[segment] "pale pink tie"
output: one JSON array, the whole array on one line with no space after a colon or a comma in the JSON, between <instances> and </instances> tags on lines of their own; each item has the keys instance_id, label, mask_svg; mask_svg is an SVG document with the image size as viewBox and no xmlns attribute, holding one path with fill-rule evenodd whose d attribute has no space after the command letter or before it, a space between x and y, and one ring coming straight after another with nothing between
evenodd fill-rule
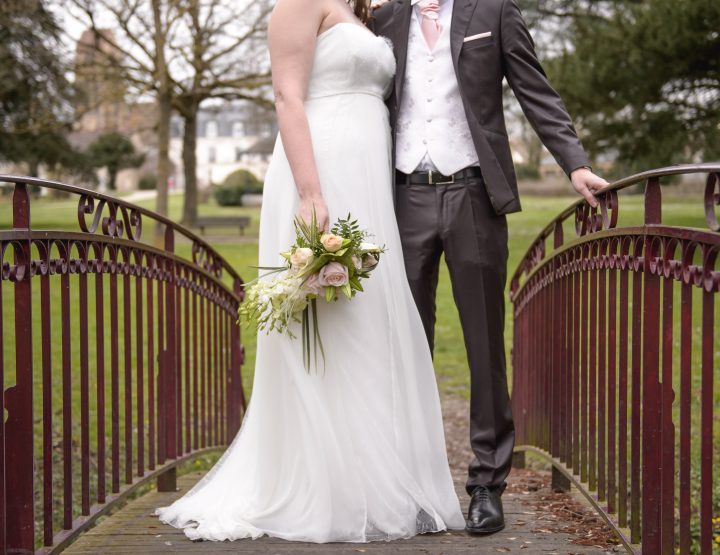
<instances>
[{"instance_id":1,"label":"pale pink tie","mask_svg":"<svg viewBox=\"0 0 720 555\"><path fill-rule=\"evenodd\" d=\"M417 3L420 7L420 12L422 16L421 23L421 27L426 43L431 51L433 50L442 31L442 27L439 22L439 0L421 0Z\"/></svg>"}]
</instances>

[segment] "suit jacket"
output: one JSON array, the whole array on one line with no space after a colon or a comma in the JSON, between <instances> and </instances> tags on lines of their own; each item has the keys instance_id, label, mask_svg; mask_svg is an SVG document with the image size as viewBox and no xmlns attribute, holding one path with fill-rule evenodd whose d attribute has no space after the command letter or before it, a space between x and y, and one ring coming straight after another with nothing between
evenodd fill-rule
<instances>
[{"instance_id":1,"label":"suit jacket","mask_svg":"<svg viewBox=\"0 0 720 555\"><path fill-rule=\"evenodd\" d=\"M568 175L577 168L589 165L588 158L578 138L570 117L559 95L552 87L536 55L533 42L519 9L514 0L454 0L450 33L452 60L468 122L491 203L499 215L521 210L516 179L504 118L502 88L503 77L507 79L527 118L545 145ZM403 91L408 43L409 27L413 10L410 0L392 0L375 11L368 26L375 34L389 37L394 45L397 67L393 92L387 101L391 125L394 130ZM464 38L488 32L492 35L466 42Z\"/></svg>"}]
</instances>

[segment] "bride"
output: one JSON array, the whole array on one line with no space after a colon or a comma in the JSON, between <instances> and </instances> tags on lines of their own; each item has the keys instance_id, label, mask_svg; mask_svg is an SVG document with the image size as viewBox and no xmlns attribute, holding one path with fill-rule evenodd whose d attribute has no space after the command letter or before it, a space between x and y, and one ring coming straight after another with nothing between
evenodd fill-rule
<instances>
[{"instance_id":1,"label":"bride","mask_svg":"<svg viewBox=\"0 0 720 555\"><path fill-rule=\"evenodd\" d=\"M362 293L351 302L319 303L319 324L325 347L325 373L306 373L299 341L280 334L259 335L252 400L240 432L216 466L184 497L157 512L162 521L182 529L191 540L232 540L265 536L308 542L362 542L414 537L418 533L464 528L465 524L449 471L438 392L428 345L407 281L393 206L391 178L391 138L384 98L391 84L396 64L390 44L363 27L369 10L366 0L357 0L350 7L341 0L279 0L270 19L269 44L280 133L265 183L260 232L260 266L281 266L280 253L294 242L293 218L297 215L309 221L314 208L321 226L327 227L329 218L351 214L388 249Z\"/></svg>"}]
</instances>

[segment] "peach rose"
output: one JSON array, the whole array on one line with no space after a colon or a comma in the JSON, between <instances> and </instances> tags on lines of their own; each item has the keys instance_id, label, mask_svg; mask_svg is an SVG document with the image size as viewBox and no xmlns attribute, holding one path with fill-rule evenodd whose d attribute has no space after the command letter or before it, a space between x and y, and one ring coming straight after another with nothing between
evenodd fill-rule
<instances>
[{"instance_id":1,"label":"peach rose","mask_svg":"<svg viewBox=\"0 0 720 555\"><path fill-rule=\"evenodd\" d=\"M348 268L339 262L331 262L321 268L318 274L318 283L322 286L328 286L341 287L347 284L349 279L348 276Z\"/></svg>"},{"instance_id":2,"label":"peach rose","mask_svg":"<svg viewBox=\"0 0 720 555\"><path fill-rule=\"evenodd\" d=\"M343 238L333 234L323 234L321 237L321 242L326 251L332 253L339 251L342 248Z\"/></svg>"}]
</instances>

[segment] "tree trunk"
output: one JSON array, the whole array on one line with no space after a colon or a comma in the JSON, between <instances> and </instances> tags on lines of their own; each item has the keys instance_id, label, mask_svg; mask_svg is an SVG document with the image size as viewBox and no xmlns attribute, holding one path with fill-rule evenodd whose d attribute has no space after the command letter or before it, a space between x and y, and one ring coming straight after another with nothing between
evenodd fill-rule
<instances>
[{"instance_id":1,"label":"tree trunk","mask_svg":"<svg viewBox=\"0 0 720 555\"><path fill-rule=\"evenodd\" d=\"M117 170L109 168L108 169L108 190L113 191L117 190L116 189L116 184Z\"/></svg>"},{"instance_id":2,"label":"tree trunk","mask_svg":"<svg viewBox=\"0 0 720 555\"><path fill-rule=\"evenodd\" d=\"M154 26L155 60L158 83L157 97L158 111L157 133L158 149L158 157L156 175L156 187L157 191L156 206L156 211L163 215L168 215L168 182L170 174L169 148L171 111L172 101L172 91L165 56L166 41L165 36L165 28L162 16L162 0L152 0ZM159 236L163 231L159 224L156 231Z\"/></svg>"},{"instance_id":3,"label":"tree trunk","mask_svg":"<svg viewBox=\"0 0 720 555\"><path fill-rule=\"evenodd\" d=\"M186 227L194 227L197 219L198 191L197 188L197 156L196 152L197 140L197 117L199 106L196 102L192 104L184 115L183 151L182 152L184 170L185 190L182 222Z\"/></svg>"}]
</instances>

